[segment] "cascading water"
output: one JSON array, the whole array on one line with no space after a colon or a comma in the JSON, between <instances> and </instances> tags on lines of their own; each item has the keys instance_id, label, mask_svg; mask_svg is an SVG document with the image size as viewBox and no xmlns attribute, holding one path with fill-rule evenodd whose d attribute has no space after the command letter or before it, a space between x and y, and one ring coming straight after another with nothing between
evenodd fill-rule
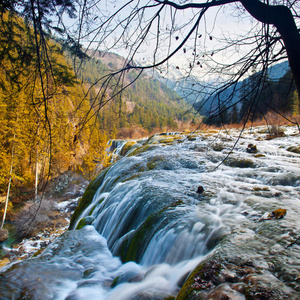
<instances>
[{"instance_id":1,"label":"cascading water","mask_svg":"<svg viewBox=\"0 0 300 300\"><path fill-rule=\"evenodd\" d=\"M216 141L214 133L187 135L181 134L164 136L158 135L129 147L126 151L126 156L116 162L100 174L98 178L92 185L99 187L93 198L87 200L78 207L76 214L80 216L72 222L72 228L82 228L67 232L46 249L43 254L35 258L14 265L1 274L0 299L163 299L169 296L176 296L188 274L195 268L198 263L214 251L221 252L226 256L233 251L242 256L255 257L256 262L268 265L266 253L257 249L262 244L274 247L271 241L261 235L254 238L257 232L258 220L264 213L272 211L282 204L289 211L283 224L285 235L288 227L289 236L284 242L288 244L297 236L300 224L297 218L299 197L300 174L299 167L300 154L295 151L287 151L289 146L299 147L299 135L294 135L296 128L286 128L287 137L267 141L260 139L262 128L258 128L251 134L243 136L235 148L231 148L239 134L237 130L230 130L231 136L223 134ZM247 144L255 142L260 151L256 154L246 152ZM204 186L203 193L197 193L198 186ZM300 272L295 262L291 268ZM244 299L240 292L236 292L239 299ZM264 228L266 234L275 230ZM295 255L300 258L299 248ZM223 159L223 164L216 168ZM294 292L288 289L287 294Z\"/></svg>"}]
</instances>

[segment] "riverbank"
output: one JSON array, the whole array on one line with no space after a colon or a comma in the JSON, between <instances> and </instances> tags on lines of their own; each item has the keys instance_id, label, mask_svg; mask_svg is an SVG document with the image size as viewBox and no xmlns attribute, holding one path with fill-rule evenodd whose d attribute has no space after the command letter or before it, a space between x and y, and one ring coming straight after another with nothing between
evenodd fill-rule
<instances>
[{"instance_id":1,"label":"riverbank","mask_svg":"<svg viewBox=\"0 0 300 300\"><path fill-rule=\"evenodd\" d=\"M71 171L67 171L51 181L49 183L41 202L36 203L32 200L26 202L20 211L17 213L13 222L7 222L3 228L9 232L9 237L0 244L0 268L12 262L29 258L40 253L44 249L60 235L68 229L71 215L76 207L79 200L83 194L89 182L81 175Z\"/></svg>"}]
</instances>

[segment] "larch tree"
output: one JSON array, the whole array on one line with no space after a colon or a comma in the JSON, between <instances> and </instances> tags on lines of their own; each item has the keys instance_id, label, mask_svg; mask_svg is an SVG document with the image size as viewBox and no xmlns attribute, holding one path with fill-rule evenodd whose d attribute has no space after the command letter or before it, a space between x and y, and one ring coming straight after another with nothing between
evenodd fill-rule
<instances>
[{"instance_id":1,"label":"larch tree","mask_svg":"<svg viewBox=\"0 0 300 300\"><path fill-rule=\"evenodd\" d=\"M88 50L100 50L120 52L128 57L125 64L119 69L103 77L102 89L107 89L110 84L119 85L105 103L119 95L130 83L124 81L124 73L134 69L136 74L130 78L133 83L140 75L142 71L154 68L163 73L168 70L171 63L185 59L185 65L176 67L181 69L183 75L193 77L194 73L208 79L214 73L214 81L205 82L202 87L199 83L184 87L189 95L193 94L200 102L198 109L213 100L214 105L210 105L211 115L216 115L224 108L233 107L232 98L239 88L238 82L249 75L254 67L260 75L259 85L263 87L267 84L264 79L269 67L282 60L288 60L299 96L300 86L300 62L299 53L300 49L299 18L300 6L299 1L275 0L156 0L99 1L95 0L81 1L60 0L46 1L34 0L26 1L11 1L5 0L0 3L0 13L8 12L22 16L33 29L31 51L19 45L18 41L12 38L13 34L6 25L2 27L11 41L11 47L16 47L29 64L35 56L37 78L42 86L45 115L47 120L48 85L53 74L52 70L55 64L50 63L48 55L51 51L47 43L47 38L51 33L61 37L61 42L65 44L71 54L76 54L73 63L75 72L79 72L82 65L80 61L86 54ZM244 20L247 20L247 29L236 35L233 29L218 31L217 27L226 27L225 23L218 24L220 14L225 11L227 19L232 18L236 23L236 27L245 27ZM49 71L49 77L43 78L41 65ZM231 87L230 94L225 92ZM99 104L98 109L103 107Z\"/></svg>"}]
</instances>

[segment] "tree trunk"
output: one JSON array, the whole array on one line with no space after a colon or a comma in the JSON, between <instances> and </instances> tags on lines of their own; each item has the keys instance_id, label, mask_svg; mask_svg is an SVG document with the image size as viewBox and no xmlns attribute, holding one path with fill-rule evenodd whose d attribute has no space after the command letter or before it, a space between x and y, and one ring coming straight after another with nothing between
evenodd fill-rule
<instances>
[{"instance_id":1,"label":"tree trunk","mask_svg":"<svg viewBox=\"0 0 300 300\"><path fill-rule=\"evenodd\" d=\"M7 192L6 198L4 211L2 220L0 228L0 230L2 229L5 222L7 210L9 198L10 193L10 189L12 177L13 164L14 154L14 148L15 132L14 135L12 147L11 162L10 171L8 187Z\"/></svg>"},{"instance_id":2,"label":"tree trunk","mask_svg":"<svg viewBox=\"0 0 300 300\"><path fill-rule=\"evenodd\" d=\"M38 121L37 136L36 154L35 171L35 201L37 204L38 200L38 187L39 171L39 165L38 161L39 155L39 131L40 121Z\"/></svg>"},{"instance_id":3,"label":"tree trunk","mask_svg":"<svg viewBox=\"0 0 300 300\"><path fill-rule=\"evenodd\" d=\"M283 41L286 49L290 67L293 74L294 79L299 97L300 95L300 35L292 14L290 10L287 6L281 5L273 5L265 4L257 0L240 0L240 1L248 12L255 18L259 21L267 24L271 24L275 26L280 34Z\"/></svg>"},{"instance_id":4,"label":"tree trunk","mask_svg":"<svg viewBox=\"0 0 300 300\"><path fill-rule=\"evenodd\" d=\"M36 156L35 171L35 201L37 204L38 200L38 171L39 167L38 160L38 144L36 147Z\"/></svg>"}]
</instances>

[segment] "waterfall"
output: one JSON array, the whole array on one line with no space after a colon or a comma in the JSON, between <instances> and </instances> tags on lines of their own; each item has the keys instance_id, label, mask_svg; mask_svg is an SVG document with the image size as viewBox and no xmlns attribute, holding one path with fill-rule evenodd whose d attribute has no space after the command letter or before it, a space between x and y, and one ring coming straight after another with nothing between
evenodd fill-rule
<instances>
[{"instance_id":1,"label":"waterfall","mask_svg":"<svg viewBox=\"0 0 300 300\"><path fill-rule=\"evenodd\" d=\"M119 142L114 150L120 157L91 183L86 192L89 196L94 189L93 197L83 197L82 202L78 207L72 222L72 229L61 236L38 257L14 265L0 274L0 279L4 284L0 288L0 297L10 298L12 294L19 296L25 295L31 299L56 299L163 299L170 296L176 296L190 272L204 259L218 253L228 258L232 255L252 255L260 265L267 266L268 255L258 248L272 242L272 239L265 239L263 235L275 232L265 227L262 235L258 235L259 218L268 211L276 208L283 201L291 216L296 216L299 211L297 204L291 200L298 196L300 180L299 169L299 154L287 150L286 142L295 144L299 143L299 136L291 135L267 142L256 138L261 129L257 129L246 135L233 150L232 147L239 132L234 130L219 136L223 144L216 144L214 133L156 135L147 140L132 143L124 148L127 142ZM290 242L297 231L298 221L285 226L290 226L290 236L285 242ZM256 142L259 155L246 152L247 144ZM216 168L223 159L223 164Z\"/></svg>"}]
</instances>

